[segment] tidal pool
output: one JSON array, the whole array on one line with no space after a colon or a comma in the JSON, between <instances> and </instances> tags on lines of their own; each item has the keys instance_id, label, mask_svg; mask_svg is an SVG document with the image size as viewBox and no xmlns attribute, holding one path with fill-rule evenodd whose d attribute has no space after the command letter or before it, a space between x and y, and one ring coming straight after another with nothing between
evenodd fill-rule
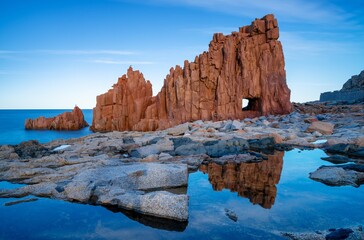
<instances>
[{"instance_id":1,"label":"tidal pool","mask_svg":"<svg viewBox=\"0 0 364 240\"><path fill-rule=\"evenodd\" d=\"M8 199L0 198L0 239L283 239L275 233L282 231L293 231L302 232L360 225L364 224L363 211L364 187L355 188L351 186L337 187L330 187L308 178L309 172L315 171L320 165L334 165L319 158L327 156L323 151L317 149L309 151L294 150L287 152L277 152L267 160L259 163L229 164L222 165L211 163L201 166L199 170L189 175L188 191L189 199L189 221L183 223L145 216L133 212L88 205L72 203L56 200L41 198L37 201L22 203L10 206L3 205L19 199ZM234 212L238 218L236 222L230 219L226 214L225 209ZM4 189L19 186L4 182L0 182L0 189Z\"/></svg>"}]
</instances>

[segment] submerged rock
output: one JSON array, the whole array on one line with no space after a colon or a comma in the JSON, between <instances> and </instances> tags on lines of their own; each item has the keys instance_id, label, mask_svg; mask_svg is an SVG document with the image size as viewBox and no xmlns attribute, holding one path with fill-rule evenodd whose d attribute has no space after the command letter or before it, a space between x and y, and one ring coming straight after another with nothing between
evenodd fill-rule
<instances>
[{"instance_id":1,"label":"submerged rock","mask_svg":"<svg viewBox=\"0 0 364 240\"><path fill-rule=\"evenodd\" d=\"M236 214L236 213L231 210L225 208L224 211L225 209L225 215L230 219L235 222L239 219L238 218Z\"/></svg>"},{"instance_id":2,"label":"submerged rock","mask_svg":"<svg viewBox=\"0 0 364 240\"><path fill-rule=\"evenodd\" d=\"M11 206L23 203L29 202L33 202L38 200L38 198L26 198L28 199L23 199L15 201L8 202L4 203L4 206Z\"/></svg>"},{"instance_id":3,"label":"submerged rock","mask_svg":"<svg viewBox=\"0 0 364 240\"><path fill-rule=\"evenodd\" d=\"M332 229L319 231L309 232L283 232L279 235L281 235L286 238L294 240L342 240L346 239L351 240L360 240L364 239L364 234L362 230L362 226L360 225L356 227L346 228Z\"/></svg>"},{"instance_id":4,"label":"submerged rock","mask_svg":"<svg viewBox=\"0 0 364 240\"><path fill-rule=\"evenodd\" d=\"M337 240L346 239L348 238L350 234L354 232L352 229L346 228L339 228L341 229L336 229L332 231L328 234L325 237L326 240Z\"/></svg>"}]
</instances>

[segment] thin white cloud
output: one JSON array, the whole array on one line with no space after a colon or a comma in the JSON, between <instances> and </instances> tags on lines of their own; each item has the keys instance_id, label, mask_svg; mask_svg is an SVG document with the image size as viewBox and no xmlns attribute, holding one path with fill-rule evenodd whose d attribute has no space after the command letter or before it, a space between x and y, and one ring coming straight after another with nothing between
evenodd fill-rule
<instances>
[{"instance_id":1,"label":"thin white cloud","mask_svg":"<svg viewBox=\"0 0 364 240\"><path fill-rule=\"evenodd\" d=\"M156 62L146 61L123 61L107 60L94 60L91 62L96 63L109 64L126 65L133 65L131 64L140 65L149 65L156 64Z\"/></svg>"},{"instance_id":2,"label":"thin white cloud","mask_svg":"<svg viewBox=\"0 0 364 240\"><path fill-rule=\"evenodd\" d=\"M137 53L130 51L110 50L34 50L34 52L39 53L49 54L62 55L133 55Z\"/></svg>"},{"instance_id":3,"label":"thin white cloud","mask_svg":"<svg viewBox=\"0 0 364 240\"><path fill-rule=\"evenodd\" d=\"M308 34L303 32L289 32L281 31L280 35L280 39L283 44L284 51L288 57L295 56L320 55L326 53L352 54L357 52L357 49L360 49L360 43L347 42L343 41L344 42L336 41L335 33L311 33L311 35L315 35L315 37L307 37Z\"/></svg>"},{"instance_id":4,"label":"thin white cloud","mask_svg":"<svg viewBox=\"0 0 364 240\"><path fill-rule=\"evenodd\" d=\"M134 55L138 53L132 51L114 50L64 50L44 49L36 49L34 50L15 51L11 50L0 50L0 55L24 54L39 54L58 55Z\"/></svg>"}]
</instances>

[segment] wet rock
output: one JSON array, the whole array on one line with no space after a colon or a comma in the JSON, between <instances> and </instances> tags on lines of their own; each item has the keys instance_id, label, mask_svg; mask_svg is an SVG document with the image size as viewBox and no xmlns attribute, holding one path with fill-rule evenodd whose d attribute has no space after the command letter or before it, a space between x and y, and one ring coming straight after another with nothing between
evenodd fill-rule
<instances>
[{"instance_id":1,"label":"wet rock","mask_svg":"<svg viewBox=\"0 0 364 240\"><path fill-rule=\"evenodd\" d=\"M116 206L104 206L105 208L114 213L120 213L124 215L130 219L134 221L136 221L148 227L152 227L152 228L170 231L182 232L186 230L188 223L188 221L181 221L152 216L144 214L134 211L121 208L120 208Z\"/></svg>"},{"instance_id":2,"label":"wet rock","mask_svg":"<svg viewBox=\"0 0 364 240\"><path fill-rule=\"evenodd\" d=\"M281 233L282 236L293 240L323 240L330 239L341 240L345 239L356 240L360 240L364 239L364 235L362 231L360 230L360 226L356 227L344 228L336 229L332 229L319 231L309 232L298 232L300 233L285 232Z\"/></svg>"},{"instance_id":3,"label":"wet rock","mask_svg":"<svg viewBox=\"0 0 364 240\"><path fill-rule=\"evenodd\" d=\"M15 201L8 202L4 203L4 206L12 206L18 204L29 202L33 202L38 200L38 198L26 198L28 199L23 199Z\"/></svg>"},{"instance_id":4,"label":"wet rock","mask_svg":"<svg viewBox=\"0 0 364 240\"><path fill-rule=\"evenodd\" d=\"M330 146L326 148L326 151L332 153L336 153L347 154L348 152L352 152L356 150L358 148L354 145L352 144L348 144L340 143L338 144L337 144Z\"/></svg>"},{"instance_id":5,"label":"wet rock","mask_svg":"<svg viewBox=\"0 0 364 240\"><path fill-rule=\"evenodd\" d=\"M338 240L347 239L352 232L353 234L353 230L348 228L341 228L336 230L335 230L325 236L325 239L328 240Z\"/></svg>"},{"instance_id":6,"label":"wet rock","mask_svg":"<svg viewBox=\"0 0 364 240\"><path fill-rule=\"evenodd\" d=\"M35 140L31 140L29 141L23 142L19 144L14 146L14 150L17 155L21 158L39 158L44 156L48 156L53 153L52 152L50 149L46 148L37 141Z\"/></svg>"},{"instance_id":7,"label":"wet rock","mask_svg":"<svg viewBox=\"0 0 364 240\"><path fill-rule=\"evenodd\" d=\"M355 187L359 187L360 185L364 183L364 165L352 164L346 164L348 165L332 166L322 166L314 172L310 173L309 177L314 180L318 181L330 186L336 186L351 185Z\"/></svg>"},{"instance_id":8,"label":"wet rock","mask_svg":"<svg viewBox=\"0 0 364 240\"><path fill-rule=\"evenodd\" d=\"M353 160L345 156L339 155L335 155L331 156L325 157L320 158L326 161L328 161L335 164L339 164L346 163L352 161L353 161Z\"/></svg>"},{"instance_id":9,"label":"wet rock","mask_svg":"<svg viewBox=\"0 0 364 240\"><path fill-rule=\"evenodd\" d=\"M238 154L236 155L227 155L217 158L212 159L211 161L220 164L225 164L230 162L237 163L248 163L259 162L263 160L263 157L258 156L251 154Z\"/></svg>"},{"instance_id":10,"label":"wet rock","mask_svg":"<svg viewBox=\"0 0 364 240\"><path fill-rule=\"evenodd\" d=\"M194 142L196 143L191 143L184 145L182 145L175 149L175 154L181 156L187 156L192 155L205 154L206 152L206 150L203 144L198 142Z\"/></svg>"},{"instance_id":11,"label":"wet rock","mask_svg":"<svg viewBox=\"0 0 364 240\"><path fill-rule=\"evenodd\" d=\"M274 149L276 143L273 137L270 137L261 139L256 139L248 140L248 141L250 148L251 149L257 151L270 150Z\"/></svg>"},{"instance_id":12,"label":"wet rock","mask_svg":"<svg viewBox=\"0 0 364 240\"><path fill-rule=\"evenodd\" d=\"M235 222L237 222L238 218L236 214L236 213L231 210L225 208L224 211L225 211L225 215L230 219Z\"/></svg>"},{"instance_id":13,"label":"wet rock","mask_svg":"<svg viewBox=\"0 0 364 240\"><path fill-rule=\"evenodd\" d=\"M206 150L208 155L212 157L220 157L226 155L236 154L243 153L250 148L247 140L240 138L233 138L228 140L223 140L217 141L219 140L213 141L208 141L203 144Z\"/></svg>"},{"instance_id":14,"label":"wet rock","mask_svg":"<svg viewBox=\"0 0 364 240\"><path fill-rule=\"evenodd\" d=\"M336 144L326 147L326 149L325 150L330 153L336 153L343 154L351 156L360 158L364 158L364 147L360 147L357 145L353 144L339 143L340 144Z\"/></svg>"}]
</instances>

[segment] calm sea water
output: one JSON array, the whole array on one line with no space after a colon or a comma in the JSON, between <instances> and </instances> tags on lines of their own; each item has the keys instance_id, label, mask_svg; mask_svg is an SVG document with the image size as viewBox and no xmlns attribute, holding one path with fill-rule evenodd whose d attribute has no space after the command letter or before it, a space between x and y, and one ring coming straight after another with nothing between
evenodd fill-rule
<instances>
[{"instance_id":1,"label":"calm sea water","mask_svg":"<svg viewBox=\"0 0 364 240\"><path fill-rule=\"evenodd\" d=\"M48 142L57 139L66 139L84 136L90 134L91 132L88 127L82 129L77 131L59 131L37 130L25 130L24 127L25 121L28 117L33 119L41 116L48 117L53 117L57 115L66 111L73 111L71 110L0 110L0 145L7 144L17 144L23 141L32 140L37 140L42 143ZM92 110L83 110L84 116L86 121L91 125L92 121Z\"/></svg>"},{"instance_id":2,"label":"calm sea water","mask_svg":"<svg viewBox=\"0 0 364 240\"><path fill-rule=\"evenodd\" d=\"M35 202L24 203L11 206L4 206L5 203L16 199L0 199L0 239L282 239L271 233L277 231L312 231L351 226L364 225L363 212L364 187L355 188L350 186L338 187L330 187L323 184L309 179L308 174L322 165L333 165L320 159L327 154L320 150L304 151L294 150L276 155L278 156L261 163L253 164L227 165L223 166L215 165L203 166L200 170L189 175L188 189L190 214L188 222L182 224L146 217L130 212L123 212L98 206L93 206L43 198ZM235 212L238 218L236 223L225 215L225 208ZM18 187L6 182L0 182L0 189Z\"/></svg>"}]
</instances>

